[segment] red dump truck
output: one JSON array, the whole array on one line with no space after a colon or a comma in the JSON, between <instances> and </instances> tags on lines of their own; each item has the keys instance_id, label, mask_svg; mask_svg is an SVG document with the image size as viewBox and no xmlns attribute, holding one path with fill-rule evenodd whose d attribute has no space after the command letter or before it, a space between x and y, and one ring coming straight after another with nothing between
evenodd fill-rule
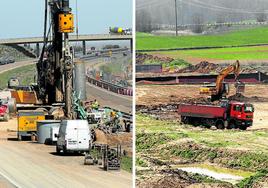
<instances>
[{"instance_id":1,"label":"red dump truck","mask_svg":"<svg viewBox=\"0 0 268 188\"><path fill-rule=\"evenodd\" d=\"M253 120L254 108L252 104L240 102L229 101L225 101L218 105L211 105L189 104L180 104L178 107L178 112L181 117L181 121L186 124L191 124L196 126L201 125L208 127L215 126L219 129L225 129L223 128L232 129L238 128L242 130L245 130L253 124Z\"/></svg>"}]
</instances>

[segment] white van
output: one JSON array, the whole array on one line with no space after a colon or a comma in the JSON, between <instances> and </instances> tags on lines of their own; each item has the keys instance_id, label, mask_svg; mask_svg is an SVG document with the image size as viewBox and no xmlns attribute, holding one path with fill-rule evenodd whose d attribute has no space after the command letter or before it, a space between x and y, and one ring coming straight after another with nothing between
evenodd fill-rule
<instances>
[{"instance_id":1,"label":"white van","mask_svg":"<svg viewBox=\"0 0 268 188\"><path fill-rule=\"evenodd\" d=\"M59 153L63 150L63 153L74 152L88 152L91 144L91 132L87 120L63 120L61 123L58 136L56 133L57 140L56 149L57 153Z\"/></svg>"}]
</instances>

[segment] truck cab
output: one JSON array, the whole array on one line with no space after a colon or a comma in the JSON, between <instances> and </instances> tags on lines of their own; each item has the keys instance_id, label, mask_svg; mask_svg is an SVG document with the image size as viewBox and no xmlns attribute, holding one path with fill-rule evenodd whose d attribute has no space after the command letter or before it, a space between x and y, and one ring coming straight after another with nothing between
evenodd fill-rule
<instances>
[{"instance_id":1,"label":"truck cab","mask_svg":"<svg viewBox=\"0 0 268 188\"><path fill-rule=\"evenodd\" d=\"M253 120L254 108L252 104L239 102L231 102L230 105L229 109L230 113L229 112L230 118L230 126L232 126L232 128L239 128L243 130L248 129L246 128L252 126L253 122Z\"/></svg>"}]
</instances>

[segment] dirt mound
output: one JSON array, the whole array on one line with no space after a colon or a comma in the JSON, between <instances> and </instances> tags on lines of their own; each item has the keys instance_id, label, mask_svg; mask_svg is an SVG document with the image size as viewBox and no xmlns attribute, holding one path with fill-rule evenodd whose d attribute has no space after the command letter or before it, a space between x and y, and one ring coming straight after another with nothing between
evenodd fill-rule
<instances>
[{"instance_id":1,"label":"dirt mound","mask_svg":"<svg viewBox=\"0 0 268 188\"><path fill-rule=\"evenodd\" d=\"M207 61L203 61L198 64L189 66L189 67L179 70L175 71L178 73L188 73L192 72L196 73L205 74L214 73L218 73L222 71L222 70L228 65L224 66L218 64L210 63ZM256 68L252 67L244 67L241 69L241 73L255 73L257 71Z\"/></svg>"},{"instance_id":2,"label":"dirt mound","mask_svg":"<svg viewBox=\"0 0 268 188\"><path fill-rule=\"evenodd\" d=\"M137 53L136 56L136 64L142 64L147 61L149 61L159 63L169 63L173 61L175 59L168 57L160 57L152 55L140 53Z\"/></svg>"},{"instance_id":3,"label":"dirt mound","mask_svg":"<svg viewBox=\"0 0 268 188\"><path fill-rule=\"evenodd\" d=\"M222 69L218 64L210 63L206 61L203 61L198 64L189 66L189 67L182 69L176 72L181 73L186 73L193 72L207 74L213 72L220 72Z\"/></svg>"},{"instance_id":4,"label":"dirt mound","mask_svg":"<svg viewBox=\"0 0 268 188\"><path fill-rule=\"evenodd\" d=\"M176 188L195 187L218 188L232 188L233 186L227 183L209 183L209 185L205 183L202 183L202 178L198 176L190 174L181 170L177 170L165 169L167 170L162 170L157 173L159 174L152 176L154 177L148 177L141 180L137 180L136 184L138 188L162 188L171 187ZM213 181L213 179L210 180Z\"/></svg>"},{"instance_id":5,"label":"dirt mound","mask_svg":"<svg viewBox=\"0 0 268 188\"><path fill-rule=\"evenodd\" d=\"M132 133L121 133L111 134L107 134L100 130L96 129L95 131L96 135L96 143L101 144L107 144L111 146L115 146L119 144L123 147L125 146L128 147L132 145Z\"/></svg>"},{"instance_id":6,"label":"dirt mound","mask_svg":"<svg viewBox=\"0 0 268 188\"><path fill-rule=\"evenodd\" d=\"M229 100L241 102L267 102L268 100L268 98L260 97L257 96L247 97L242 94L236 94L234 95L233 95L227 98L229 99Z\"/></svg>"}]
</instances>

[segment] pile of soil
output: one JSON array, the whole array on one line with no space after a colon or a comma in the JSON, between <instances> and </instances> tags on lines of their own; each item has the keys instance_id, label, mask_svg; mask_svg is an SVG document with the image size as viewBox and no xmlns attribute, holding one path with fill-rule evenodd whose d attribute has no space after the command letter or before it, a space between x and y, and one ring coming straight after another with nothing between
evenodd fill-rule
<instances>
[{"instance_id":1,"label":"pile of soil","mask_svg":"<svg viewBox=\"0 0 268 188\"><path fill-rule=\"evenodd\" d=\"M189 67L182 69L177 71L177 73L186 73L193 72L207 74L213 72L220 72L222 69L218 64L210 63L206 61L203 61L198 64L189 66Z\"/></svg>"},{"instance_id":2,"label":"pile of soil","mask_svg":"<svg viewBox=\"0 0 268 188\"><path fill-rule=\"evenodd\" d=\"M116 147L117 145L121 145L123 150L126 150L129 156L130 155L132 154L131 146L132 148L132 133L123 133L111 134L107 134L100 130L96 129L95 130L96 135L96 139L95 143L100 144L106 144L112 147Z\"/></svg>"},{"instance_id":3,"label":"pile of soil","mask_svg":"<svg viewBox=\"0 0 268 188\"><path fill-rule=\"evenodd\" d=\"M268 100L268 98L260 97L257 96L247 97L242 94L236 94L234 95L233 95L227 98L229 99L229 100L241 102L267 102Z\"/></svg>"},{"instance_id":4,"label":"pile of soil","mask_svg":"<svg viewBox=\"0 0 268 188\"><path fill-rule=\"evenodd\" d=\"M175 59L168 57L160 57L152 55L140 53L136 53L136 64L144 64L145 61L150 61L154 62L154 61L158 63L160 62L161 63L169 63L173 61Z\"/></svg>"}]
</instances>

